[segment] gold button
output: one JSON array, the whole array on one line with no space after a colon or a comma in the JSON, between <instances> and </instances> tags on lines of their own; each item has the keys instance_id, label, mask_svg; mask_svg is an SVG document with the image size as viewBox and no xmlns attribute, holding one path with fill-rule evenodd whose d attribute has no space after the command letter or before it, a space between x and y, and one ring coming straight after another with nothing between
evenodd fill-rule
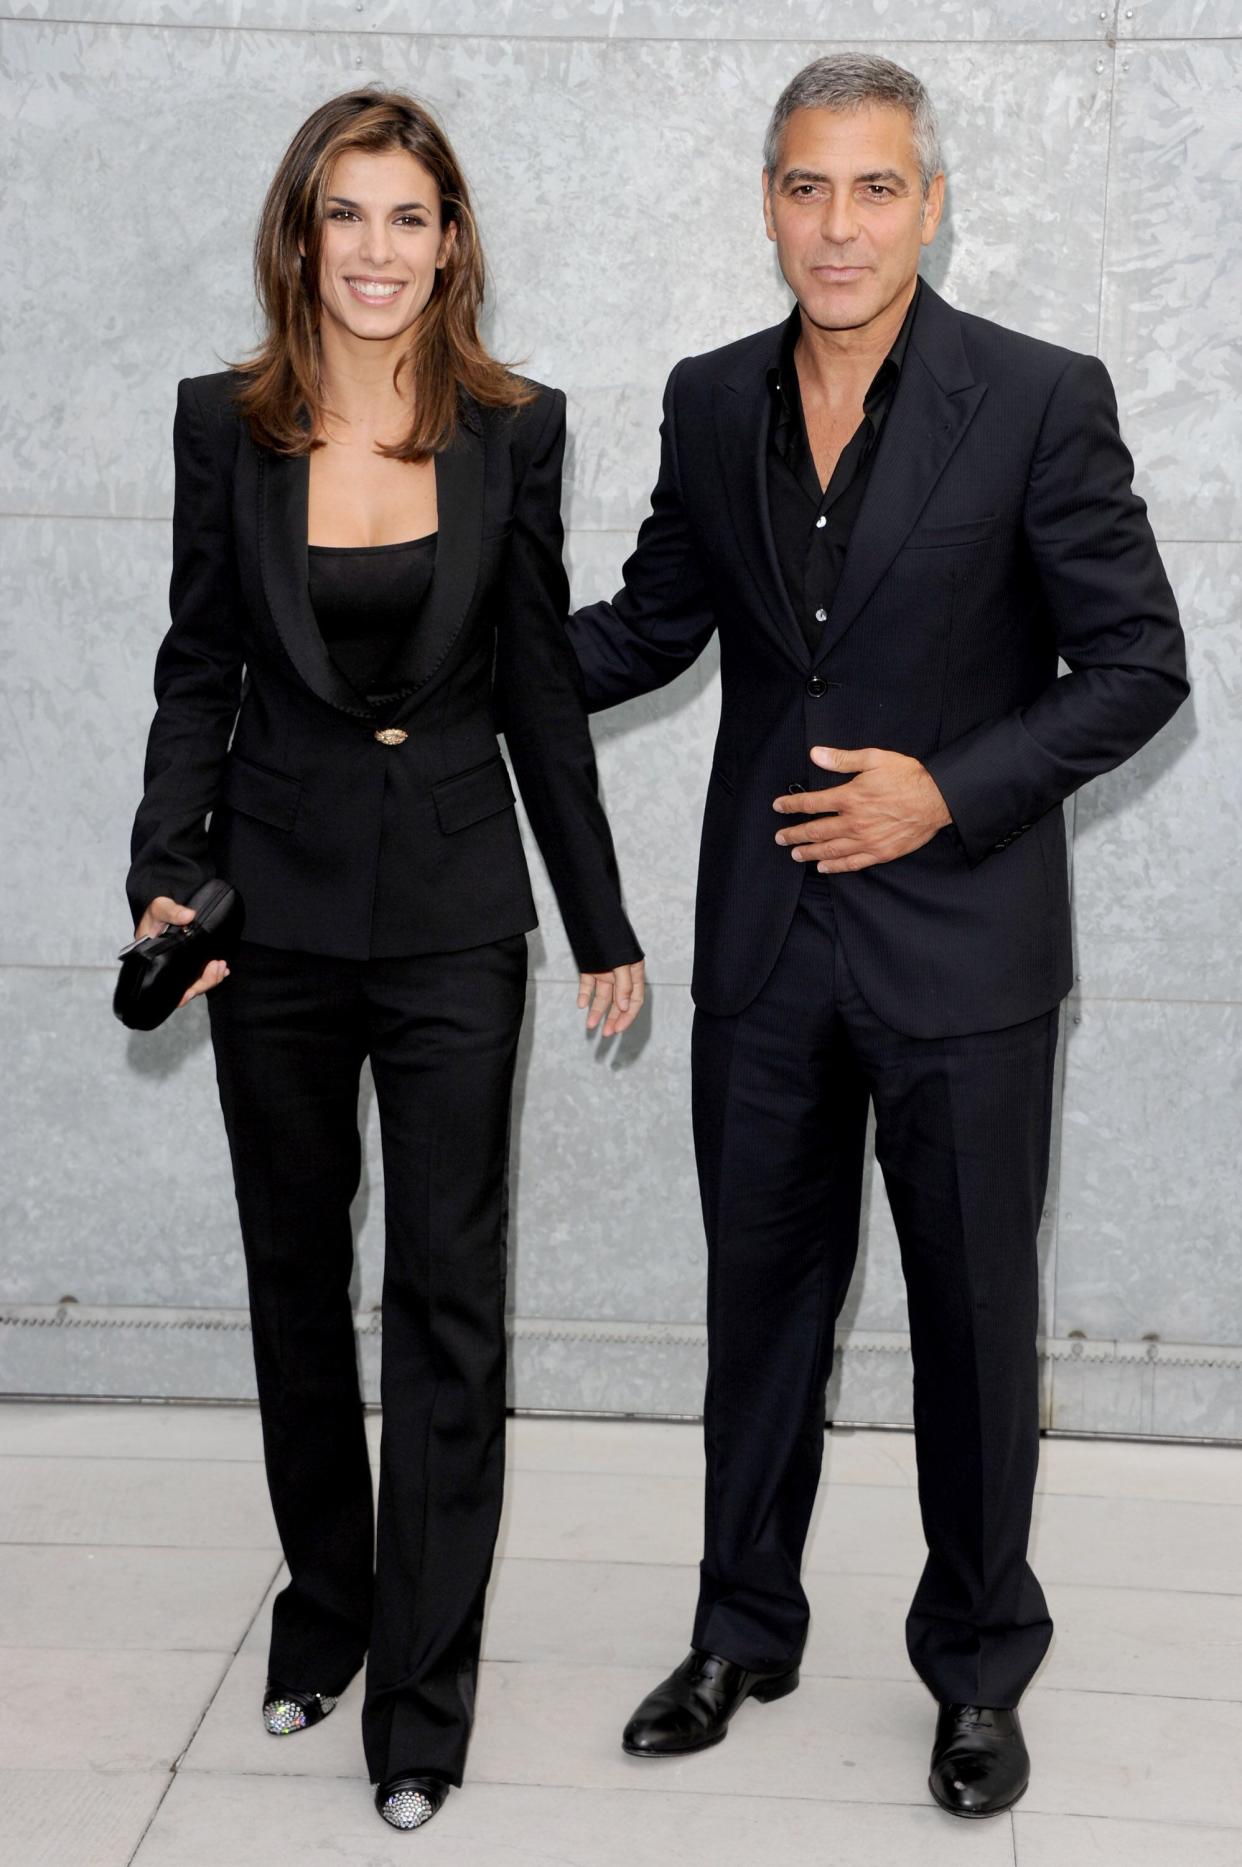
<instances>
[{"instance_id":1,"label":"gold button","mask_svg":"<svg viewBox=\"0 0 1242 1867\"><path fill-rule=\"evenodd\" d=\"M380 743L387 746L397 746L407 741L408 735L405 730L394 727L376 730L373 736Z\"/></svg>"}]
</instances>

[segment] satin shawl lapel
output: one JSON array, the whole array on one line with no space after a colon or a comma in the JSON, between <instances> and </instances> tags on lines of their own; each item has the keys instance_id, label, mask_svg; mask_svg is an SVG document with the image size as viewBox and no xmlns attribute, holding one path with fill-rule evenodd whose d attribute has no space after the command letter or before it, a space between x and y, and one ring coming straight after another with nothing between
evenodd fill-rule
<instances>
[{"instance_id":1,"label":"satin shawl lapel","mask_svg":"<svg viewBox=\"0 0 1242 1867\"><path fill-rule=\"evenodd\" d=\"M463 626L477 580L483 527L485 443L481 422L472 408L467 410L449 447L435 456L438 531L433 578L422 609L407 635L403 650L385 672L385 684L414 690L423 686L447 656ZM398 710L405 711L413 696L408 694Z\"/></svg>"},{"instance_id":2,"label":"satin shawl lapel","mask_svg":"<svg viewBox=\"0 0 1242 1867\"><path fill-rule=\"evenodd\" d=\"M717 444L727 501L738 546L738 554L758 600L758 612L776 643L802 667L809 666L809 659L778 560L770 516L767 481L767 455L772 403L767 380L768 369L778 358L783 325L766 334L771 343L757 346L737 373L719 378L712 387Z\"/></svg>"},{"instance_id":3,"label":"satin shawl lapel","mask_svg":"<svg viewBox=\"0 0 1242 1867\"><path fill-rule=\"evenodd\" d=\"M309 456L282 456L258 449L259 562L265 597L280 640L303 681L321 700L355 717L370 718L374 711L336 668L320 633L309 597L307 552ZM438 517L435 572L422 610L409 632L405 651L386 677L405 689L423 685L449 651L466 615L477 574L483 515L484 439L477 411L467 408L451 446L435 456Z\"/></svg>"},{"instance_id":4,"label":"satin shawl lapel","mask_svg":"<svg viewBox=\"0 0 1242 1867\"><path fill-rule=\"evenodd\" d=\"M318 628L309 595L307 551L309 456L280 456L267 449L258 449L259 564L264 592L277 633L293 665L311 691L327 703L353 716L368 717L370 709L333 663Z\"/></svg>"},{"instance_id":5,"label":"satin shawl lapel","mask_svg":"<svg viewBox=\"0 0 1242 1867\"><path fill-rule=\"evenodd\" d=\"M986 385L974 381L962 342L960 317L924 282L901 376L886 419L867 488L853 529L839 583L815 654L816 663L822 661L855 621L919 517L931 493L966 432L986 392Z\"/></svg>"}]
</instances>

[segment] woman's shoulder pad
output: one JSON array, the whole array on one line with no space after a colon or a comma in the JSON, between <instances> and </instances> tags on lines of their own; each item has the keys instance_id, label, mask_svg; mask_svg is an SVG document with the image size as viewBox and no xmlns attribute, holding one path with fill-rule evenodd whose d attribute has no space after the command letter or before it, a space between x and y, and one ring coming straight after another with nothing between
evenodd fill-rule
<instances>
[{"instance_id":1,"label":"woman's shoulder pad","mask_svg":"<svg viewBox=\"0 0 1242 1867\"><path fill-rule=\"evenodd\" d=\"M515 373L514 380L527 389L533 392L536 399L536 403L546 407L547 403L564 393L560 390L537 380Z\"/></svg>"},{"instance_id":2,"label":"woman's shoulder pad","mask_svg":"<svg viewBox=\"0 0 1242 1867\"><path fill-rule=\"evenodd\" d=\"M564 401L563 391L514 372L511 381L532 394L530 399L518 404L487 411L503 423L516 423L526 432L534 433L540 430L547 419L552 405Z\"/></svg>"},{"instance_id":3,"label":"woman's shoulder pad","mask_svg":"<svg viewBox=\"0 0 1242 1867\"><path fill-rule=\"evenodd\" d=\"M182 379L182 384L205 417L225 422L239 420L235 398L242 381L240 373L232 368Z\"/></svg>"}]
</instances>

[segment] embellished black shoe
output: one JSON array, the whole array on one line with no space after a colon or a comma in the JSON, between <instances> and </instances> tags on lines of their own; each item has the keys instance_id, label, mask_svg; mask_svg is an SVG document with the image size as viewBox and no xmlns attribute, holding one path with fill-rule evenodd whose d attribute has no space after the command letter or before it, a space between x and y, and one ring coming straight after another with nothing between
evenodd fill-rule
<instances>
[{"instance_id":1,"label":"embellished black shoe","mask_svg":"<svg viewBox=\"0 0 1242 1867\"><path fill-rule=\"evenodd\" d=\"M290 1690L268 1679L262 1709L264 1724L269 1734L277 1736L290 1735L320 1722L337 1706L336 1696L313 1692L303 1692Z\"/></svg>"},{"instance_id":2,"label":"embellished black shoe","mask_svg":"<svg viewBox=\"0 0 1242 1867\"><path fill-rule=\"evenodd\" d=\"M692 1649L686 1660L641 1703L625 1729L621 1745L628 1754L647 1757L680 1756L708 1748L726 1737L730 1719L747 1697L765 1704L790 1694L799 1684L798 1668L778 1673L751 1672L722 1657Z\"/></svg>"},{"instance_id":3,"label":"embellished black shoe","mask_svg":"<svg viewBox=\"0 0 1242 1867\"><path fill-rule=\"evenodd\" d=\"M450 1785L440 1777L411 1774L401 1774L381 1783L375 1790L375 1807L385 1822L398 1829L409 1830L424 1826L438 1811L447 1797Z\"/></svg>"},{"instance_id":4,"label":"embellished black shoe","mask_svg":"<svg viewBox=\"0 0 1242 1867\"><path fill-rule=\"evenodd\" d=\"M974 1818L990 1816L1011 1808L1029 1786L1029 1760L1016 1709L944 1704L940 1708L931 1760L929 1788L938 1806L955 1815Z\"/></svg>"}]
</instances>

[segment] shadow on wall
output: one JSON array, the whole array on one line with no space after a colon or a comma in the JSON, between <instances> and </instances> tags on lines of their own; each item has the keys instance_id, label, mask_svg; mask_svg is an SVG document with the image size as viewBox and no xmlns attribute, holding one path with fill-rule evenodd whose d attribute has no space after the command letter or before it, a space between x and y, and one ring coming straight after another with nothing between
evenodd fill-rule
<instances>
[{"instance_id":1,"label":"shadow on wall","mask_svg":"<svg viewBox=\"0 0 1242 1867\"><path fill-rule=\"evenodd\" d=\"M507 1277L505 1311L508 1328L508 1391L511 1397L515 1394L512 1324L516 1314L517 1273L522 1245L521 1232L513 1217L520 1208L520 1192L523 1163L522 1137L535 1036L535 982L533 976L528 983L526 1011L518 1044L512 1105L508 1169L506 1183L506 1233ZM580 1029L580 1041L591 1048L594 1067L620 1071L636 1065L650 1041L659 993L649 986L642 1010L630 1029L607 1041ZM544 946L538 931L529 936L531 973L544 963ZM547 981L541 989L571 995L574 987L567 981ZM584 1173L592 1136L584 1136ZM584 1176L582 1198L589 1198L589 1184Z\"/></svg>"},{"instance_id":2,"label":"shadow on wall","mask_svg":"<svg viewBox=\"0 0 1242 1867\"><path fill-rule=\"evenodd\" d=\"M1199 734L1193 690L1169 723L1144 747L1123 765L1094 781L1084 795L1085 808L1079 816L1087 818L1092 829L1136 805L1150 789L1159 784L1188 751Z\"/></svg>"},{"instance_id":3,"label":"shadow on wall","mask_svg":"<svg viewBox=\"0 0 1242 1867\"><path fill-rule=\"evenodd\" d=\"M192 1057L209 1045L209 1030L206 1016L185 1017L174 1014L153 1032L128 1032L126 1042L126 1068L135 1075L160 1084L172 1081Z\"/></svg>"}]
</instances>

